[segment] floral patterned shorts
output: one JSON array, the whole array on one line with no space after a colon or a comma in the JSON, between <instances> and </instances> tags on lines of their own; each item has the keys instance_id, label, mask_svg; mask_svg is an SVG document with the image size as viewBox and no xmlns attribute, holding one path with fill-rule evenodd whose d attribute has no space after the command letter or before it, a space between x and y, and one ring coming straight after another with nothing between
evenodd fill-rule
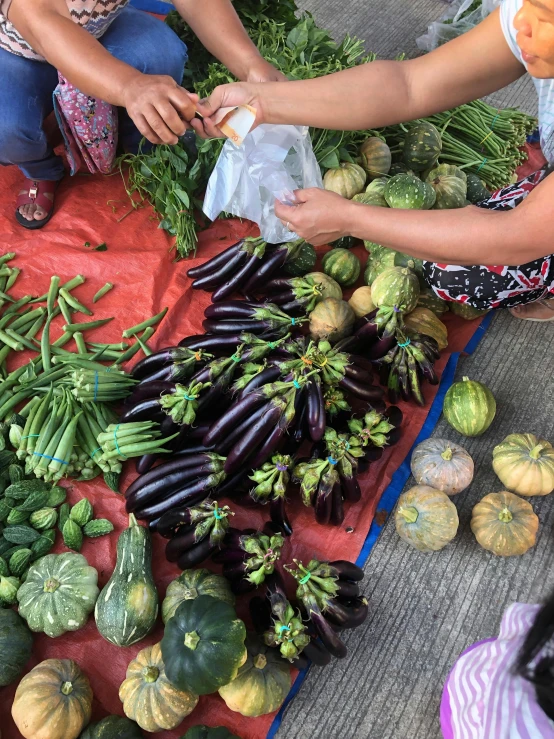
<instances>
[{"instance_id":1,"label":"floral patterned shorts","mask_svg":"<svg viewBox=\"0 0 554 739\"><path fill-rule=\"evenodd\" d=\"M461 302L479 309L506 308L533 302L554 293L554 254L519 266L461 266L424 262L423 267L424 276L428 284L439 297L447 301ZM552 170L545 167L515 184L494 192L489 199L478 203L478 207L494 210L508 210L520 204L524 199Z\"/></svg>"}]
</instances>

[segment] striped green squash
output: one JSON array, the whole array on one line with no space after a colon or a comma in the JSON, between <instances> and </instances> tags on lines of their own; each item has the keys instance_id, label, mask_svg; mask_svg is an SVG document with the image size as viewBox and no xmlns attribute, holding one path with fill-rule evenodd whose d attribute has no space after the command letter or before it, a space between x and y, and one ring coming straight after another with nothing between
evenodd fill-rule
<instances>
[{"instance_id":1,"label":"striped green squash","mask_svg":"<svg viewBox=\"0 0 554 739\"><path fill-rule=\"evenodd\" d=\"M427 183L431 184L435 191L436 195L436 200L434 205L434 209L453 209L462 208L466 206L467 186L467 176L462 170L453 165L441 164L432 170L426 179Z\"/></svg>"},{"instance_id":2,"label":"striped green squash","mask_svg":"<svg viewBox=\"0 0 554 739\"><path fill-rule=\"evenodd\" d=\"M399 209L412 209L421 210L428 201L429 195L424 183L417 176L409 174L398 174L391 178L387 184L384 193L385 199L389 207Z\"/></svg>"},{"instance_id":3,"label":"striped green squash","mask_svg":"<svg viewBox=\"0 0 554 739\"><path fill-rule=\"evenodd\" d=\"M314 269L317 259L317 255L315 249L311 244L304 242L293 257L286 261L283 268L286 273L293 276L303 276Z\"/></svg>"},{"instance_id":4,"label":"striped green squash","mask_svg":"<svg viewBox=\"0 0 554 739\"><path fill-rule=\"evenodd\" d=\"M495 416L496 410L496 401L490 390L480 382L470 380L468 377L463 377L462 381L454 383L446 394L443 406L443 413L448 423L462 435L470 437L480 436L489 428Z\"/></svg>"},{"instance_id":5,"label":"striped green squash","mask_svg":"<svg viewBox=\"0 0 554 739\"><path fill-rule=\"evenodd\" d=\"M386 142L380 138L373 136L365 140L360 148L360 159L362 166L366 171L371 179L378 178L388 174L391 166L392 158L390 149Z\"/></svg>"},{"instance_id":6,"label":"striped green squash","mask_svg":"<svg viewBox=\"0 0 554 739\"><path fill-rule=\"evenodd\" d=\"M361 269L361 265L359 259L351 252L347 249L339 248L334 248L325 254L322 261L322 266L323 272L344 287L349 287L355 284L359 276Z\"/></svg>"},{"instance_id":7,"label":"striped green squash","mask_svg":"<svg viewBox=\"0 0 554 739\"><path fill-rule=\"evenodd\" d=\"M158 596L152 572L152 548L150 534L147 528L138 525L135 517L132 513L129 517L129 527L120 534L117 544L117 558L115 568L110 578L98 597L95 610L95 615L98 631L108 641L117 646L129 646L142 640L151 632L154 627L158 611Z\"/></svg>"},{"instance_id":8,"label":"striped green squash","mask_svg":"<svg viewBox=\"0 0 554 739\"><path fill-rule=\"evenodd\" d=\"M378 307L387 306L391 307L395 306L404 313L408 313L415 308L419 295L420 289L417 276L410 268L392 267L383 271L374 281L372 285L372 297L374 304Z\"/></svg>"},{"instance_id":9,"label":"striped green squash","mask_svg":"<svg viewBox=\"0 0 554 739\"><path fill-rule=\"evenodd\" d=\"M426 121L421 121L410 128L405 138L404 144L403 159L404 163L411 169L417 172L423 171L429 168L437 161L442 150L442 142L440 133L434 125Z\"/></svg>"}]
</instances>

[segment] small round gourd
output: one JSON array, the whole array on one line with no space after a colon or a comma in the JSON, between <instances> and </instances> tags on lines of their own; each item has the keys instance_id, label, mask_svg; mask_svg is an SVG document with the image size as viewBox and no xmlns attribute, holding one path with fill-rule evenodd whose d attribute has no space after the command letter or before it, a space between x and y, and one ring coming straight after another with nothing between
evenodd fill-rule
<instances>
[{"instance_id":1,"label":"small round gourd","mask_svg":"<svg viewBox=\"0 0 554 739\"><path fill-rule=\"evenodd\" d=\"M367 177L366 173L362 167L354 163L344 162L337 168L329 169L326 173L323 179L324 188L329 191L335 192L345 198L350 199L364 190Z\"/></svg>"},{"instance_id":2,"label":"small round gourd","mask_svg":"<svg viewBox=\"0 0 554 739\"><path fill-rule=\"evenodd\" d=\"M441 351L448 346L448 330L444 323L438 318L434 312L427 308L417 307L404 317L404 322L407 328L417 333L430 336L437 341L438 347Z\"/></svg>"},{"instance_id":3,"label":"small round gourd","mask_svg":"<svg viewBox=\"0 0 554 739\"><path fill-rule=\"evenodd\" d=\"M90 723L78 739L143 739L144 735L138 725L133 721L125 717L114 715L106 717L100 721L91 724Z\"/></svg>"},{"instance_id":4,"label":"small round gourd","mask_svg":"<svg viewBox=\"0 0 554 739\"><path fill-rule=\"evenodd\" d=\"M442 150L442 141L440 133L434 125L427 121L422 121L411 126L406 135L404 142L403 160L407 167L419 172L429 169L438 159Z\"/></svg>"},{"instance_id":5,"label":"small round gourd","mask_svg":"<svg viewBox=\"0 0 554 739\"><path fill-rule=\"evenodd\" d=\"M366 139L362 144L360 148L360 159L362 166L370 178L380 178L389 173L392 161L392 157L390 149L386 142L382 139L378 137L373 136Z\"/></svg>"},{"instance_id":6,"label":"small round gourd","mask_svg":"<svg viewBox=\"0 0 554 739\"><path fill-rule=\"evenodd\" d=\"M165 624L175 613L183 601L195 599L201 595L209 595L233 606L235 602L235 597L231 590L228 580L222 576L213 573L206 569L185 570L174 580L169 584L162 605L162 619Z\"/></svg>"},{"instance_id":7,"label":"small round gourd","mask_svg":"<svg viewBox=\"0 0 554 739\"><path fill-rule=\"evenodd\" d=\"M496 402L490 390L484 385L467 377L463 377L462 381L453 384L446 393L443 405L443 413L448 423L463 436L476 437L482 435L489 428L496 414Z\"/></svg>"},{"instance_id":8,"label":"small round gourd","mask_svg":"<svg viewBox=\"0 0 554 739\"><path fill-rule=\"evenodd\" d=\"M283 703L290 690L291 684L290 666L280 655L278 651L266 646L257 637L249 636L246 643L248 652L246 662L241 666L235 679L219 689L219 693L229 709L248 717L255 717L267 714L277 710Z\"/></svg>"},{"instance_id":9,"label":"small round gourd","mask_svg":"<svg viewBox=\"0 0 554 739\"><path fill-rule=\"evenodd\" d=\"M400 497L395 514L396 529L400 537L409 544L420 551L425 552L438 551L445 547L456 535L458 529L459 521L456 508L445 493L424 485L419 485L410 489Z\"/></svg>"},{"instance_id":10,"label":"small round gourd","mask_svg":"<svg viewBox=\"0 0 554 739\"><path fill-rule=\"evenodd\" d=\"M440 490L450 496L458 494L469 486L473 479L474 473L474 463L468 452L458 444L444 439L431 438L422 442L414 449L411 459L411 471L418 485L424 485Z\"/></svg>"},{"instance_id":11,"label":"small round gourd","mask_svg":"<svg viewBox=\"0 0 554 739\"><path fill-rule=\"evenodd\" d=\"M23 678L17 688L12 708L12 717L18 729L25 739L76 739L90 720L93 694L88 680L77 664L71 660L48 659L40 663Z\"/></svg>"},{"instance_id":12,"label":"small round gourd","mask_svg":"<svg viewBox=\"0 0 554 739\"><path fill-rule=\"evenodd\" d=\"M180 690L168 680L162 658L161 646L159 643L140 651L135 659L128 666L125 679L119 690L119 697L123 704L123 709L127 717L134 721L147 732L155 732L174 729L193 711L198 701L198 696L189 691Z\"/></svg>"},{"instance_id":13,"label":"small round gourd","mask_svg":"<svg viewBox=\"0 0 554 739\"><path fill-rule=\"evenodd\" d=\"M337 300L333 298L327 298L317 304L313 311L310 314L310 333L313 339L323 339L334 342L351 335L356 318L353 310L348 303L342 300Z\"/></svg>"},{"instance_id":14,"label":"small round gourd","mask_svg":"<svg viewBox=\"0 0 554 739\"><path fill-rule=\"evenodd\" d=\"M288 274L294 276L303 276L314 269L317 259L317 255L314 247L307 242L303 242L294 256L286 261L282 269Z\"/></svg>"},{"instance_id":15,"label":"small round gourd","mask_svg":"<svg viewBox=\"0 0 554 739\"><path fill-rule=\"evenodd\" d=\"M31 655L33 643L33 637L24 620L12 609L0 608L0 687L9 685L15 681L24 668Z\"/></svg>"},{"instance_id":16,"label":"small round gourd","mask_svg":"<svg viewBox=\"0 0 554 739\"><path fill-rule=\"evenodd\" d=\"M436 195L435 209L453 209L465 207L467 192L467 179L465 173L454 165L442 164L432 170L429 174L426 180L434 188Z\"/></svg>"},{"instance_id":17,"label":"small round gourd","mask_svg":"<svg viewBox=\"0 0 554 739\"><path fill-rule=\"evenodd\" d=\"M343 287L350 287L355 284L359 276L361 269L361 265L359 259L352 252L347 249L339 248L334 248L325 254L322 260L322 268L325 274L331 277Z\"/></svg>"},{"instance_id":18,"label":"small round gourd","mask_svg":"<svg viewBox=\"0 0 554 739\"><path fill-rule=\"evenodd\" d=\"M417 276L413 271L406 267L391 267L386 269L377 276L371 285L373 302L378 307L387 306L392 307L394 306L404 313L410 313L416 306L420 291L419 282Z\"/></svg>"},{"instance_id":19,"label":"small round gourd","mask_svg":"<svg viewBox=\"0 0 554 739\"><path fill-rule=\"evenodd\" d=\"M334 298L338 300L341 300L343 296L342 288L334 279L323 272L311 272L305 275L306 278L312 280L317 285L321 292L322 299L330 298Z\"/></svg>"},{"instance_id":20,"label":"small round gourd","mask_svg":"<svg viewBox=\"0 0 554 739\"><path fill-rule=\"evenodd\" d=\"M99 593L97 582L98 572L90 566L84 556L76 553L67 552L62 554L50 554L43 557L31 566L24 583L18 590L19 613L27 622L32 631L45 633L51 637L57 637L68 631L74 631L84 626L90 613L93 609Z\"/></svg>"},{"instance_id":21,"label":"small round gourd","mask_svg":"<svg viewBox=\"0 0 554 739\"><path fill-rule=\"evenodd\" d=\"M507 490L525 496L546 496L554 490L554 449L550 443L532 434L509 434L503 442L495 447L493 451L493 469Z\"/></svg>"},{"instance_id":22,"label":"small round gourd","mask_svg":"<svg viewBox=\"0 0 554 739\"><path fill-rule=\"evenodd\" d=\"M429 195L423 183L417 176L409 174L399 174L394 176L388 181L384 194L386 200L389 207L399 209L414 209L421 210L428 201Z\"/></svg>"},{"instance_id":23,"label":"small round gourd","mask_svg":"<svg viewBox=\"0 0 554 739\"><path fill-rule=\"evenodd\" d=\"M353 310L357 318L359 318L373 311L375 308L371 295L371 286L362 286L354 291L348 303Z\"/></svg>"},{"instance_id":24,"label":"small round gourd","mask_svg":"<svg viewBox=\"0 0 554 739\"><path fill-rule=\"evenodd\" d=\"M535 545L539 522L538 518L529 502L507 491L488 494L473 508L471 522L471 529L481 547L497 555L506 557L522 555Z\"/></svg>"}]
</instances>

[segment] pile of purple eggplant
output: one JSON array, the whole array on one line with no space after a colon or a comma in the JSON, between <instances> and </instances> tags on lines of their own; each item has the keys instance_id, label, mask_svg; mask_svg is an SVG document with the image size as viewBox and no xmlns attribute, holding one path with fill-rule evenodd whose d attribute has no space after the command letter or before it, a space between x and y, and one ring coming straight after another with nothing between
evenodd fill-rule
<instances>
[{"instance_id":1,"label":"pile of purple eggplant","mask_svg":"<svg viewBox=\"0 0 554 739\"><path fill-rule=\"evenodd\" d=\"M275 571L275 565L280 559L284 538L281 534L268 531L268 533L245 530L229 529L224 540L224 547L212 557L214 562L223 564L223 575L230 581L232 591L237 595L252 591L261 586Z\"/></svg>"}]
</instances>

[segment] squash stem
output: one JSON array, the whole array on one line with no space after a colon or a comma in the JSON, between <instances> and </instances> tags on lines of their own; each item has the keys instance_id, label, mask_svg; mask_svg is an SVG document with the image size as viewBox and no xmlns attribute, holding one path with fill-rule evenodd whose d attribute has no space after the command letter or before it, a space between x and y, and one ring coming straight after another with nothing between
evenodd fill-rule
<instances>
[{"instance_id":1,"label":"squash stem","mask_svg":"<svg viewBox=\"0 0 554 739\"><path fill-rule=\"evenodd\" d=\"M189 632L185 634L184 643L186 647L192 650L195 650L200 640L200 638L197 632Z\"/></svg>"},{"instance_id":2,"label":"squash stem","mask_svg":"<svg viewBox=\"0 0 554 739\"><path fill-rule=\"evenodd\" d=\"M538 460L539 456L540 458L541 452L549 445L542 443L538 443L540 444L535 445L531 451L529 453L529 457L534 460Z\"/></svg>"},{"instance_id":3,"label":"squash stem","mask_svg":"<svg viewBox=\"0 0 554 739\"><path fill-rule=\"evenodd\" d=\"M446 461L450 461L452 458L452 451L451 447L447 447L441 454L441 457Z\"/></svg>"},{"instance_id":4,"label":"squash stem","mask_svg":"<svg viewBox=\"0 0 554 739\"><path fill-rule=\"evenodd\" d=\"M53 578L48 578L44 583L43 592L48 593L52 593L56 591L60 585L59 581Z\"/></svg>"},{"instance_id":5,"label":"squash stem","mask_svg":"<svg viewBox=\"0 0 554 739\"><path fill-rule=\"evenodd\" d=\"M254 667L258 669L262 670L266 667L267 663L267 659L265 655L263 654L259 654L254 657L253 662Z\"/></svg>"},{"instance_id":6,"label":"squash stem","mask_svg":"<svg viewBox=\"0 0 554 739\"><path fill-rule=\"evenodd\" d=\"M419 513L416 508L412 506L402 507L399 510L400 515L402 515L407 523L411 523L412 524L416 522L419 516Z\"/></svg>"},{"instance_id":7,"label":"squash stem","mask_svg":"<svg viewBox=\"0 0 554 739\"><path fill-rule=\"evenodd\" d=\"M150 683L155 683L159 676L159 668L153 665L148 665L150 666L145 667L143 671L143 675L145 682Z\"/></svg>"},{"instance_id":8,"label":"squash stem","mask_svg":"<svg viewBox=\"0 0 554 739\"><path fill-rule=\"evenodd\" d=\"M507 507L504 507L500 512L498 515L498 519L502 522L506 523L510 523L513 519L513 515Z\"/></svg>"},{"instance_id":9,"label":"squash stem","mask_svg":"<svg viewBox=\"0 0 554 739\"><path fill-rule=\"evenodd\" d=\"M73 686L71 682L69 681L64 681L66 682L62 683L61 689L61 693L66 696L70 695L73 691Z\"/></svg>"}]
</instances>

